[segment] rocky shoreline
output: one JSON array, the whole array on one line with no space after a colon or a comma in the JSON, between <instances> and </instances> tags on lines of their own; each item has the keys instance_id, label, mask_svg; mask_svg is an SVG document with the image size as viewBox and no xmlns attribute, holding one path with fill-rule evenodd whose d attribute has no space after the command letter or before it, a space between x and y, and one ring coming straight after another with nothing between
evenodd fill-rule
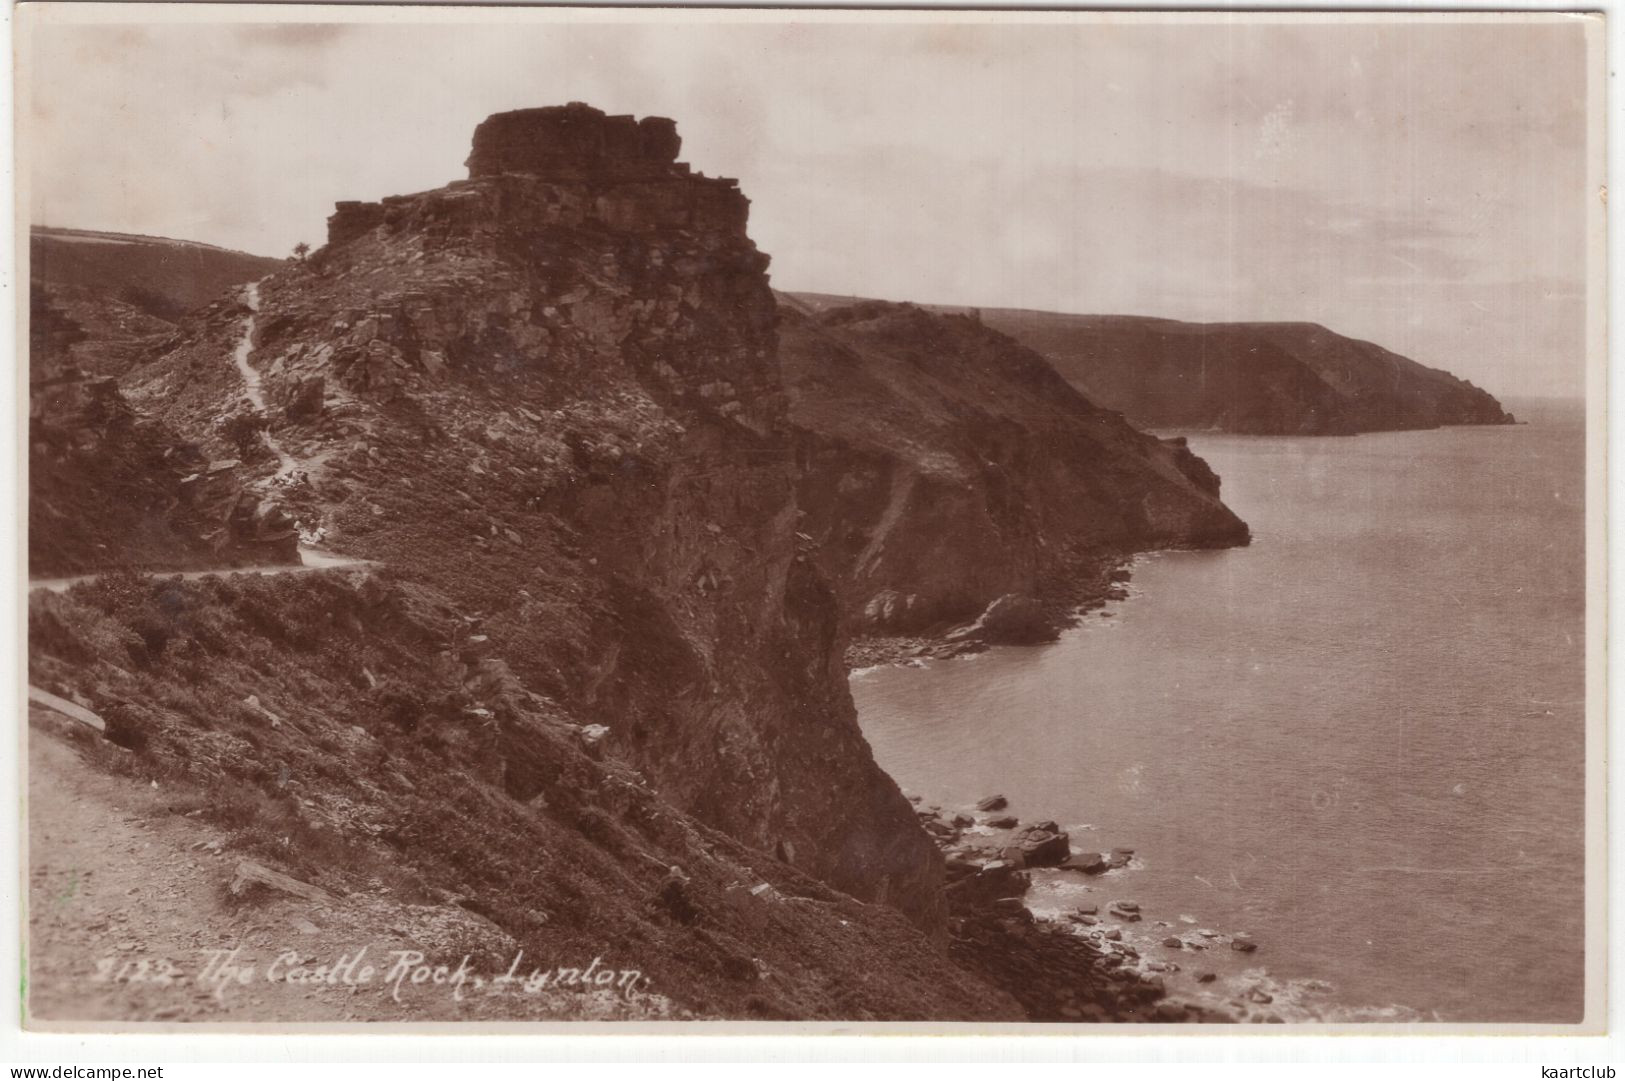
<instances>
[{"instance_id":1,"label":"rocky shoreline","mask_svg":"<svg viewBox=\"0 0 1625 1081\"><path fill-rule=\"evenodd\" d=\"M1253 962L1260 945L1251 933L1200 928L1192 915L1151 913L1133 899L1130 876L1142 867L1132 846L1081 848L1073 844L1076 833L1052 820L1018 816L1004 795L991 795L971 806L945 807L908 793L922 827L943 855L951 960L1016 999L1034 1022L1238 1023L1279 1024L1322 1017L1328 1004L1316 1000L1332 988L1322 981L1281 981ZM1135 553L1097 553L1066 558L1045 604L1029 609L1030 618L1021 622L987 618L1011 598L1000 598L974 623L911 636L855 635L845 650L849 670L896 665L914 666L981 653L993 645L1046 643L1112 602L1126 600Z\"/></svg>"},{"instance_id":2,"label":"rocky shoreline","mask_svg":"<svg viewBox=\"0 0 1625 1081\"><path fill-rule=\"evenodd\" d=\"M1075 847L1073 832L1051 819L1020 817L1004 795L991 795L967 807L945 807L909 793L921 826L943 855L951 960L1017 1000L1033 1022L1286 1023L1281 1009L1300 992L1248 964L1260 947L1248 932L1224 932L1196 926L1192 917L1160 918L1133 899L1129 878L1139 868L1134 847ZM1090 613L1127 598L1132 555L1115 554L1071 561L1072 578L1040 612L1042 636L1015 639L1025 644L1051 640ZM974 654L1013 640L999 636L999 623L984 619L967 628L949 628L930 635L855 637L845 653L849 669L896 664L912 665Z\"/></svg>"},{"instance_id":3,"label":"rocky shoreline","mask_svg":"<svg viewBox=\"0 0 1625 1081\"><path fill-rule=\"evenodd\" d=\"M1118 847L1103 851L1074 850L1070 833L1051 820L1022 821L1002 796L991 796L964 810L921 805L921 796L910 795L923 829L934 840L945 859L950 955L955 963L1015 998L1034 1022L1285 1023L1279 1008L1272 1008L1284 986L1248 964L1260 946L1250 934L1198 928L1184 915L1177 922L1155 918L1132 899L1129 877L1136 868L1134 848Z\"/></svg>"},{"instance_id":4,"label":"rocky shoreline","mask_svg":"<svg viewBox=\"0 0 1625 1081\"><path fill-rule=\"evenodd\" d=\"M1034 645L1054 641L1062 632L1079 624L1083 617L1113 602L1127 599L1134 553L1072 553L1059 560L1040 598L1014 594L998 597L976 620L968 624L946 625L910 635L854 634L847 644L844 657L848 671L894 664L914 664L976 654L998 644Z\"/></svg>"}]
</instances>

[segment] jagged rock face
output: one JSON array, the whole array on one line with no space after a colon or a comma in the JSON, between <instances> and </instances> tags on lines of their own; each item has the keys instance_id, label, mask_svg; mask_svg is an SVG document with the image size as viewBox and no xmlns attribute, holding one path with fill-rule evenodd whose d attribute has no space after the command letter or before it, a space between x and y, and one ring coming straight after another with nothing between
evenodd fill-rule
<instances>
[{"instance_id":1,"label":"jagged rock face","mask_svg":"<svg viewBox=\"0 0 1625 1081\"><path fill-rule=\"evenodd\" d=\"M1012 310L983 310L983 319L1048 357L1065 377L1096 402L1123 411L1132 421L1151 427L1223 430L1251 434L1339 435L1370 431L1430 428L1446 424L1512 424L1513 419L1490 394L1441 370L1429 368L1372 343L1355 340L1310 323L1264 323L1202 324L1123 316L1083 316Z\"/></svg>"},{"instance_id":2,"label":"jagged rock face","mask_svg":"<svg viewBox=\"0 0 1625 1081\"><path fill-rule=\"evenodd\" d=\"M669 167L660 175L587 182L509 169L379 204L341 204L325 249L261 283L253 365L269 402L286 402L272 433L310 479L287 494L304 525L343 553L371 557L428 582L466 608L472 634L586 723L607 725L602 752L634 764L678 807L857 896L892 903L929 930L941 928L940 860L891 780L876 767L856 724L841 662L835 599L815 564L796 549L795 460L776 357L774 304L761 255L744 231L748 203L732 184ZM223 309L196 323L195 341L156 366L143 394L198 433L219 390L204 391L186 374L219 348L214 322L242 316ZM659 125L637 125L640 160L664 157L677 146ZM490 146L518 145L509 119L488 127Z\"/></svg>"},{"instance_id":3,"label":"jagged rock face","mask_svg":"<svg viewBox=\"0 0 1625 1081\"><path fill-rule=\"evenodd\" d=\"M1070 387L1040 356L969 317L934 314L909 305L866 302L812 315L790 301L784 310L780 347L795 423L803 433L802 530L839 587L850 624L857 631L909 632L973 618L1002 597L1013 612L1023 596L1054 596L1074 557L1169 547L1209 547L1248 543L1248 529L1219 499L1219 478L1179 440L1165 441L1134 430L1118 414L1096 407ZM1019 630L1003 637L1031 639L1031 631Z\"/></svg>"}]
</instances>

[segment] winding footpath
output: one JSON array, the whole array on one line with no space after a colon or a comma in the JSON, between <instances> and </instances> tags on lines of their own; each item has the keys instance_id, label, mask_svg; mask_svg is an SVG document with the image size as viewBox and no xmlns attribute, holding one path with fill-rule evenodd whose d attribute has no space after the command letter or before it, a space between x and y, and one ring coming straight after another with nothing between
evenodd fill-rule
<instances>
[{"instance_id":1,"label":"winding footpath","mask_svg":"<svg viewBox=\"0 0 1625 1081\"><path fill-rule=\"evenodd\" d=\"M190 580L216 575L251 574L261 575L295 573L316 570L368 565L371 561L345 557L301 545L298 551L300 562L295 564L255 566L230 566L171 572L152 572L160 575ZM267 409L259 372L249 363L259 308L259 282L252 282L243 287L242 301L249 310L232 358L245 383L244 395L256 412L265 416ZM29 592L62 592L76 584L94 580L99 574L91 573L77 576L29 579ZM301 467L301 462L285 450L269 432L264 431L261 438L279 460L279 468L273 479L289 477Z\"/></svg>"},{"instance_id":2,"label":"winding footpath","mask_svg":"<svg viewBox=\"0 0 1625 1081\"><path fill-rule=\"evenodd\" d=\"M346 557L308 547L300 547L298 552L301 562L294 564L277 564L250 566L230 566L179 571L166 571L158 570L146 572L155 577L174 578L193 580L219 575L275 575L374 565L374 561ZM102 572L74 576L51 578L32 578L29 582L29 592L63 592L77 584L96 580Z\"/></svg>"},{"instance_id":3,"label":"winding footpath","mask_svg":"<svg viewBox=\"0 0 1625 1081\"><path fill-rule=\"evenodd\" d=\"M229 566L170 572L156 571L155 576L195 580L217 575L276 575L372 565L373 561L345 557L302 545L298 550L299 562L294 564L251 566ZM257 412L264 416L266 407L259 374L249 362L259 303L258 282L244 286L242 298L249 311L232 357L244 380L246 398ZM29 686L29 700L63 715L100 729L100 719L88 711L39 688ZM28 593L63 592L77 584L93 581L99 577L99 572L73 576L29 579ZM277 458L280 466L275 478L289 477L300 467L299 461L285 451L267 430L261 436Z\"/></svg>"},{"instance_id":4,"label":"winding footpath","mask_svg":"<svg viewBox=\"0 0 1625 1081\"><path fill-rule=\"evenodd\" d=\"M259 282L251 282L243 288L242 299L249 312L244 322L240 338L234 350L233 359L245 383L245 395L252 407L263 418L267 413L267 406L262 389L260 373L250 364L249 358L252 351L259 307ZM275 476L279 478L291 476L299 467L299 462L283 448L267 428L260 433L264 442L277 458L280 465Z\"/></svg>"},{"instance_id":5,"label":"winding footpath","mask_svg":"<svg viewBox=\"0 0 1625 1081\"><path fill-rule=\"evenodd\" d=\"M178 577L184 580L193 580L216 575L275 575L374 565L373 561L343 557L311 548L301 547L298 552L301 562L297 564L202 569L168 574L155 571L155 576ZM88 726L99 732L105 732L105 722L93 712L29 683L26 696L30 702ZM100 576L94 573L79 576L29 580L29 593L62 592L77 584L94 580Z\"/></svg>"}]
</instances>

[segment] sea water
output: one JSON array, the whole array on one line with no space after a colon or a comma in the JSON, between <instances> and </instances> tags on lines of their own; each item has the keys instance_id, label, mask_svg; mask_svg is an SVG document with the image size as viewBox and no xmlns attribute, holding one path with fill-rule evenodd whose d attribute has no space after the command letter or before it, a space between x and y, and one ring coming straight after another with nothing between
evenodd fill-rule
<instances>
[{"instance_id":1,"label":"sea water","mask_svg":"<svg viewBox=\"0 0 1625 1081\"><path fill-rule=\"evenodd\" d=\"M1458 1021L1576 1021L1583 1007L1584 416L1578 403L1524 404L1528 424L1324 438L1273 438L1191 433L1191 447L1222 475L1224 499L1254 530L1248 549L1147 555L1134 564L1130 599L1094 614L1051 646L996 648L975 658L857 672L851 682L862 725L879 761L908 791L953 808L1002 791L1020 816L1060 820L1081 850L1134 847L1134 865L1090 886L1100 898L1133 895L1149 919L1253 934L1262 948L1246 958L1248 976L1315 988L1295 1018L1413 1017Z\"/></svg>"}]
</instances>

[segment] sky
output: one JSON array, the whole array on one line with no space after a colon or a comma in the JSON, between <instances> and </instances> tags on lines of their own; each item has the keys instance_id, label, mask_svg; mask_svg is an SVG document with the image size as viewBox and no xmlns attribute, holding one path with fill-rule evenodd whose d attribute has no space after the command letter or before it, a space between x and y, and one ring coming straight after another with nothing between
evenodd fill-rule
<instances>
[{"instance_id":1,"label":"sky","mask_svg":"<svg viewBox=\"0 0 1625 1081\"><path fill-rule=\"evenodd\" d=\"M579 100L612 112L675 117L686 161L707 174L736 177L752 202L750 235L770 255L775 287L940 303L1209 320L1311 320L1449 370L1506 397L1583 391L1588 158L1583 20L1505 22L1190 20L956 24L907 16L883 25L844 15L717 23L649 9L642 23L578 21L488 24L144 23L34 26L25 41L29 207L32 223L182 237L273 256L322 239L333 202L430 189L462 176L472 128L490 112Z\"/></svg>"}]
</instances>

